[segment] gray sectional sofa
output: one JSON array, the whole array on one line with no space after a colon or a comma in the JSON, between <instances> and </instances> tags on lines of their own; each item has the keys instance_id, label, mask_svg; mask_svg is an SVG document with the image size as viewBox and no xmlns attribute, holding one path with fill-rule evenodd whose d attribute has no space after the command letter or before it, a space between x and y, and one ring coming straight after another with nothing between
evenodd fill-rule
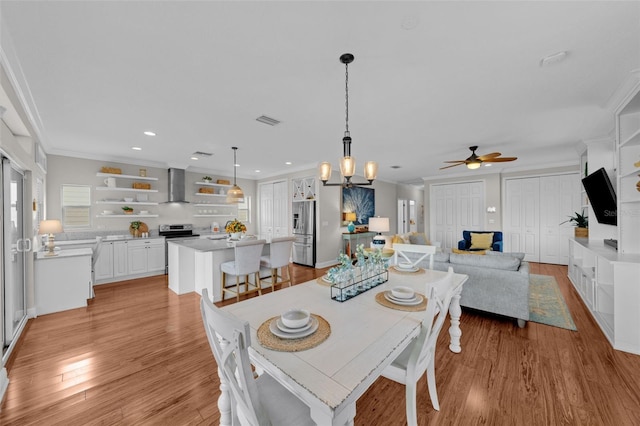
<instances>
[{"instance_id":1,"label":"gray sectional sofa","mask_svg":"<svg viewBox=\"0 0 640 426\"><path fill-rule=\"evenodd\" d=\"M529 319L529 263L523 260L525 254L519 253L488 252L484 255L445 253L435 253L434 258L434 269L443 271L447 271L449 266L453 266L454 272L468 275L469 278L463 287L460 303L462 306L506 316L517 319L518 325L523 328ZM428 268L428 261L423 261L422 267Z\"/></svg>"}]
</instances>

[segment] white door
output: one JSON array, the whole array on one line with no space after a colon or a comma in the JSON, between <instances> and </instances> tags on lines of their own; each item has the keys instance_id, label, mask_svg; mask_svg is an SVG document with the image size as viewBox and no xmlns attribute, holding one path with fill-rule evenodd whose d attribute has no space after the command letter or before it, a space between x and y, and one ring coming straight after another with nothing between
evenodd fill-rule
<instances>
[{"instance_id":1,"label":"white door","mask_svg":"<svg viewBox=\"0 0 640 426\"><path fill-rule=\"evenodd\" d=\"M95 280L102 280L112 278L114 273L113 262L114 251L113 246L113 242L102 242L101 245L100 252L96 261L94 273L95 273Z\"/></svg>"},{"instance_id":2,"label":"white door","mask_svg":"<svg viewBox=\"0 0 640 426\"><path fill-rule=\"evenodd\" d=\"M568 238L573 235L573 227L568 223L560 224L566 221L569 216L580 211L580 187L579 174L566 174L568 175L544 176L540 178L540 262L545 263L568 265Z\"/></svg>"},{"instance_id":3,"label":"white door","mask_svg":"<svg viewBox=\"0 0 640 426\"><path fill-rule=\"evenodd\" d=\"M539 219L540 201L539 178L508 179L505 183L505 209L503 243L505 252L523 252L527 261L539 262Z\"/></svg>"},{"instance_id":4,"label":"white door","mask_svg":"<svg viewBox=\"0 0 640 426\"><path fill-rule=\"evenodd\" d=\"M126 241L124 242L113 242L113 273L114 277L124 276L128 274L128 245Z\"/></svg>"},{"instance_id":5,"label":"white door","mask_svg":"<svg viewBox=\"0 0 640 426\"><path fill-rule=\"evenodd\" d=\"M147 247L147 271L163 271L165 267L165 245L164 241L160 242L156 242L150 243Z\"/></svg>"},{"instance_id":6,"label":"white door","mask_svg":"<svg viewBox=\"0 0 640 426\"><path fill-rule=\"evenodd\" d=\"M259 233L262 238L270 239L273 235L273 194L274 190L273 185L269 183L270 184L261 184L259 191L260 200L259 221Z\"/></svg>"},{"instance_id":7,"label":"white door","mask_svg":"<svg viewBox=\"0 0 640 426\"><path fill-rule=\"evenodd\" d=\"M465 183L438 185L431 186L431 229L432 241L441 242L443 248L456 248L464 230L483 230L485 221L484 210L484 182L471 182Z\"/></svg>"},{"instance_id":8,"label":"white door","mask_svg":"<svg viewBox=\"0 0 640 426\"><path fill-rule=\"evenodd\" d=\"M129 266L128 271L130 275L133 275L147 272L148 268L147 263L147 254L148 248L144 245L139 245L129 245L128 252L128 258Z\"/></svg>"},{"instance_id":9,"label":"white door","mask_svg":"<svg viewBox=\"0 0 640 426\"><path fill-rule=\"evenodd\" d=\"M281 237L289 235L289 217L290 215L288 209L289 201L287 180L273 183L273 237Z\"/></svg>"}]
</instances>

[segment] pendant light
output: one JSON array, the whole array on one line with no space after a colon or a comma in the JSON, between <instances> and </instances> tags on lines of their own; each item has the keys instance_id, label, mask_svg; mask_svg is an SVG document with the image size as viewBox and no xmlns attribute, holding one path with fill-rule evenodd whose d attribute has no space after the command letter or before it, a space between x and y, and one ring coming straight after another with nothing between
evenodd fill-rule
<instances>
[{"instance_id":1,"label":"pendant light","mask_svg":"<svg viewBox=\"0 0 640 426\"><path fill-rule=\"evenodd\" d=\"M320 179L324 186L338 186L347 187L372 185L377 176L378 164L373 161L365 162L364 175L368 182L366 183L356 183L351 180L355 173L355 159L351 155L351 144L352 140L350 136L349 125L348 68L348 64L354 61L354 54L346 53L340 56L340 62L345 64L345 130L343 140L343 156L340 161L340 171L344 181L340 183L327 183L331 176L331 164L328 162L322 162L319 166Z\"/></svg>"},{"instance_id":2,"label":"pendant light","mask_svg":"<svg viewBox=\"0 0 640 426\"><path fill-rule=\"evenodd\" d=\"M236 180L236 166L237 168L236 155L237 147L232 147L234 154L234 175L233 186L227 193L226 203L242 203L244 200L244 194L241 188L237 185Z\"/></svg>"}]
</instances>

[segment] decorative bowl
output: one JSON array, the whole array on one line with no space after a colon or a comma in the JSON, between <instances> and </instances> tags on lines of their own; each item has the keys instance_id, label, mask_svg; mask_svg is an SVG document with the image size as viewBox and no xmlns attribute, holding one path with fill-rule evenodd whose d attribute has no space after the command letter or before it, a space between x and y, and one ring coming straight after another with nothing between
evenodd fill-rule
<instances>
[{"instance_id":1,"label":"decorative bowl","mask_svg":"<svg viewBox=\"0 0 640 426\"><path fill-rule=\"evenodd\" d=\"M308 324L310 317L309 311L302 309L294 308L296 309L291 309L285 312L281 315L281 320L284 326L291 328L300 328Z\"/></svg>"},{"instance_id":2,"label":"decorative bowl","mask_svg":"<svg viewBox=\"0 0 640 426\"><path fill-rule=\"evenodd\" d=\"M413 268L413 266L411 263L405 262L401 262L397 265L399 269L404 269L408 270Z\"/></svg>"},{"instance_id":3,"label":"decorative bowl","mask_svg":"<svg viewBox=\"0 0 640 426\"><path fill-rule=\"evenodd\" d=\"M125 197L124 200L126 202L132 202L133 200L133 198L131 197Z\"/></svg>"},{"instance_id":4,"label":"decorative bowl","mask_svg":"<svg viewBox=\"0 0 640 426\"><path fill-rule=\"evenodd\" d=\"M408 287L401 286L397 286L391 289L391 295L396 298L399 299L410 299L414 297L414 290Z\"/></svg>"}]
</instances>

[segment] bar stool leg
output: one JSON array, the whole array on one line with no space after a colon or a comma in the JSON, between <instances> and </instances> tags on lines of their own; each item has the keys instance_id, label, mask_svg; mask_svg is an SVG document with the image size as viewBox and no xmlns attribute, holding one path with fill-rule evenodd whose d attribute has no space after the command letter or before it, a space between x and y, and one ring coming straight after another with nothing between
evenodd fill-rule
<instances>
[{"instance_id":1,"label":"bar stool leg","mask_svg":"<svg viewBox=\"0 0 640 426\"><path fill-rule=\"evenodd\" d=\"M224 301L225 292L226 280L226 276L225 272L221 272L221 300Z\"/></svg>"}]
</instances>

